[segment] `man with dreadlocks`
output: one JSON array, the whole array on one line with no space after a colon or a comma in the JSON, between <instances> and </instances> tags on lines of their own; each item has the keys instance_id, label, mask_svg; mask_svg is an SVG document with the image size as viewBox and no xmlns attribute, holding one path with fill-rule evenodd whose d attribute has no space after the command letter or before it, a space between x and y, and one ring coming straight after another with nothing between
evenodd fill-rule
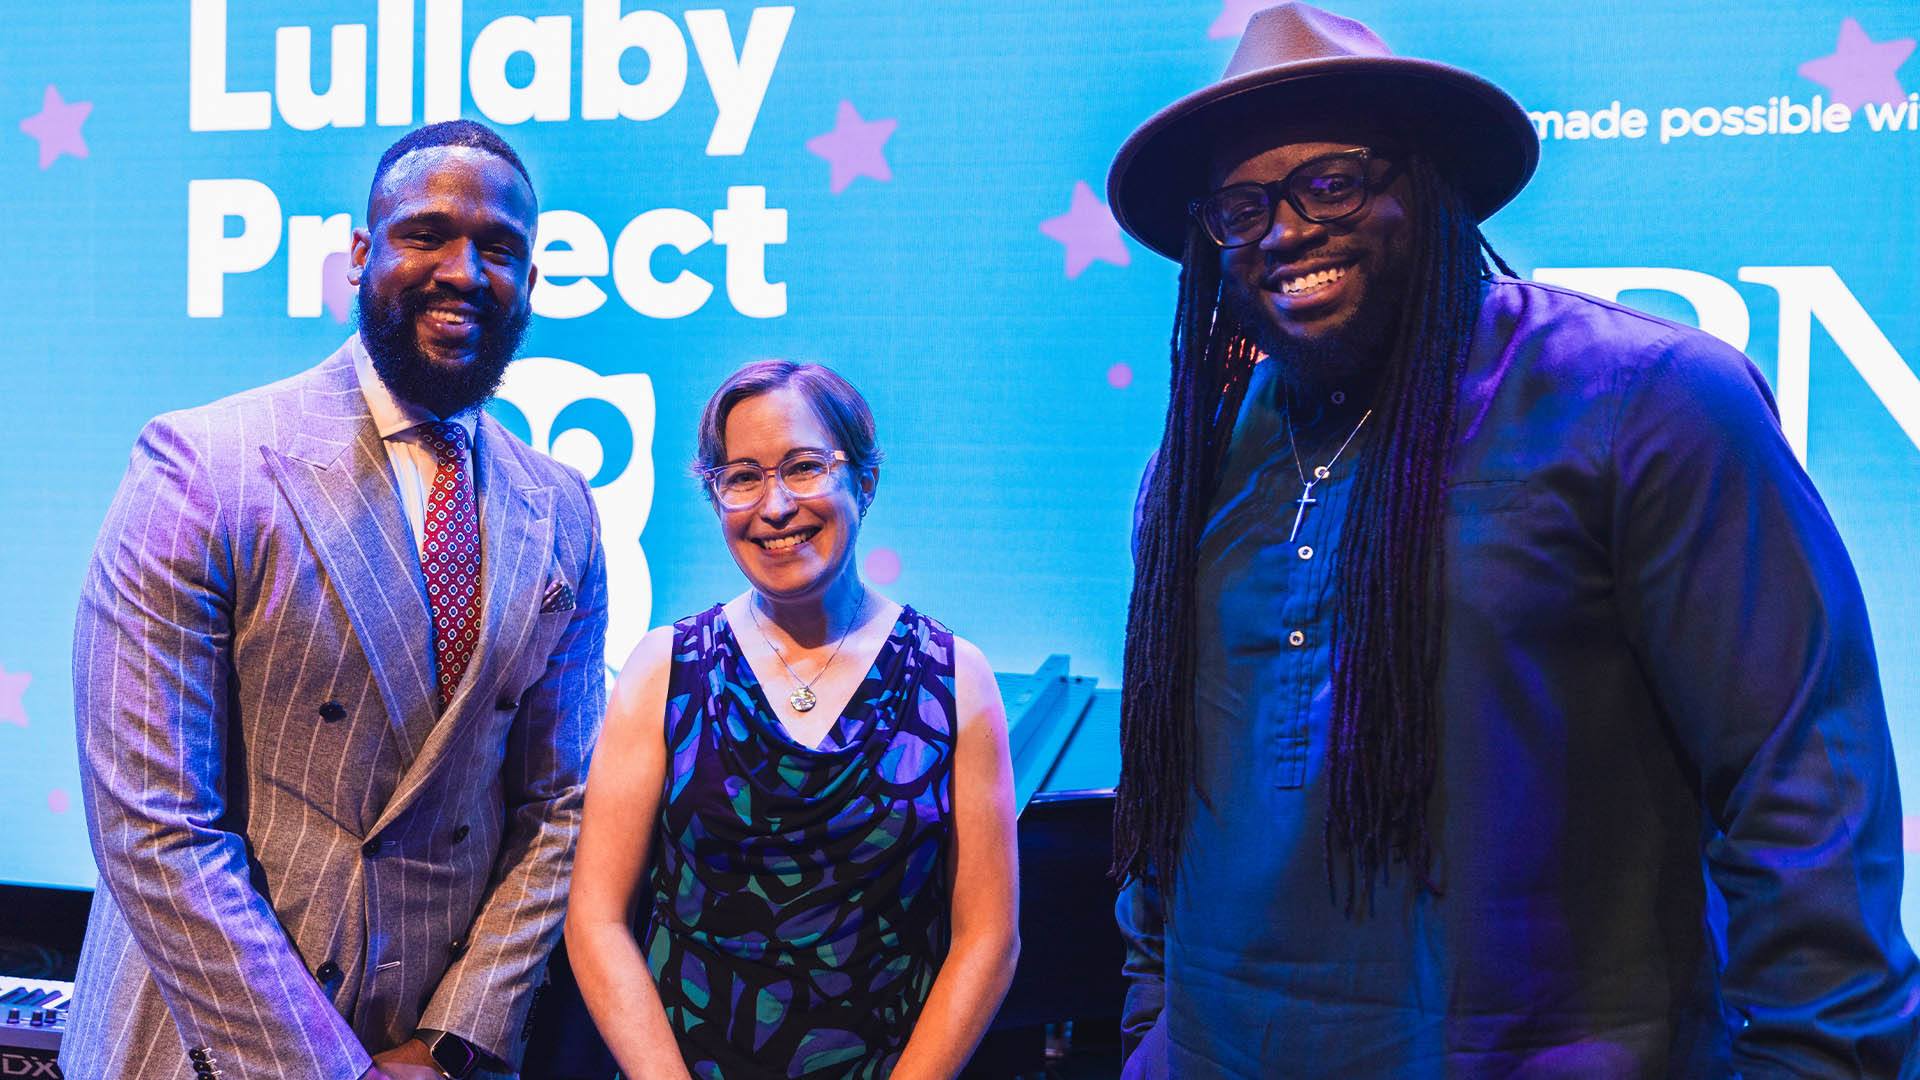
<instances>
[{"instance_id":1,"label":"man with dreadlocks","mask_svg":"<svg viewBox=\"0 0 1920 1080\"><path fill-rule=\"evenodd\" d=\"M1133 237L1182 264L1167 425L1140 499L1127 648L1115 862L1130 953L1129 1036L1148 1036L1129 1068L1178 1076L1894 1076L1916 1071L1920 978L1900 925L1901 822L1891 749L1862 595L1832 522L1780 433L1766 384L1743 355L1701 333L1589 297L1516 280L1483 240L1477 224L1517 194L1535 168L1539 145L1523 110L1486 80L1446 65L1396 56L1364 25L1290 3L1255 15L1222 81L1173 103L1129 137L1110 174L1111 206Z\"/></svg>"}]
</instances>

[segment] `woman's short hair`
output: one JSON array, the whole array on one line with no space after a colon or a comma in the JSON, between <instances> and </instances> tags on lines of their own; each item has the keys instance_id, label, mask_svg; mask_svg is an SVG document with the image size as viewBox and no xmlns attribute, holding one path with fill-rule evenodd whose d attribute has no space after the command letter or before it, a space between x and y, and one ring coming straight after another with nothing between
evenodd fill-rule
<instances>
[{"instance_id":1,"label":"woman's short hair","mask_svg":"<svg viewBox=\"0 0 1920 1080\"><path fill-rule=\"evenodd\" d=\"M712 395L703 411L698 430L694 473L703 477L706 471L726 463L725 428L729 413L742 401L782 388L793 387L809 405L857 471L878 467L883 455L877 443L873 416L865 399L848 380L824 365L771 358L746 364L728 377Z\"/></svg>"}]
</instances>

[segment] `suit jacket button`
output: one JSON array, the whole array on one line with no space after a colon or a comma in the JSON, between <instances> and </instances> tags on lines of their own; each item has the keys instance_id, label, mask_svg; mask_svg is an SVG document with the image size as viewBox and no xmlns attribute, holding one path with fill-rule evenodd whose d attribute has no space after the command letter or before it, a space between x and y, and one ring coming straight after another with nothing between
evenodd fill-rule
<instances>
[{"instance_id":1,"label":"suit jacket button","mask_svg":"<svg viewBox=\"0 0 1920 1080\"><path fill-rule=\"evenodd\" d=\"M319 706L317 711L320 718L328 723L341 721L346 718L347 712L342 704L337 701L330 700Z\"/></svg>"},{"instance_id":2,"label":"suit jacket button","mask_svg":"<svg viewBox=\"0 0 1920 1080\"><path fill-rule=\"evenodd\" d=\"M467 947L467 939L463 937L450 943L449 950L451 957L457 958L463 954Z\"/></svg>"},{"instance_id":3,"label":"suit jacket button","mask_svg":"<svg viewBox=\"0 0 1920 1080\"><path fill-rule=\"evenodd\" d=\"M204 1047L196 1047L189 1050L189 1055L190 1059L195 1062L204 1062L208 1059L209 1053L208 1049Z\"/></svg>"},{"instance_id":4,"label":"suit jacket button","mask_svg":"<svg viewBox=\"0 0 1920 1080\"><path fill-rule=\"evenodd\" d=\"M382 847L382 842L376 839L368 839L361 847L362 855L370 858L378 854Z\"/></svg>"},{"instance_id":5,"label":"suit jacket button","mask_svg":"<svg viewBox=\"0 0 1920 1080\"><path fill-rule=\"evenodd\" d=\"M317 980L322 983L332 982L341 976L341 970L334 961L329 960L324 962L316 969L315 974Z\"/></svg>"},{"instance_id":6,"label":"suit jacket button","mask_svg":"<svg viewBox=\"0 0 1920 1080\"><path fill-rule=\"evenodd\" d=\"M470 826L463 823L453 830L451 839L453 843L458 843L464 840L470 833Z\"/></svg>"}]
</instances>

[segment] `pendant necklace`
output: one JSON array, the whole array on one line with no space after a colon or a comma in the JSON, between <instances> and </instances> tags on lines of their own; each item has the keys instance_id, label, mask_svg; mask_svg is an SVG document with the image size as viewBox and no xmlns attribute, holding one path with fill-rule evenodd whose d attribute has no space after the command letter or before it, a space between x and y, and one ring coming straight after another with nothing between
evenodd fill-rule
<instances>
[{"instance_id":1,"label":"pendant necklace","mask_svg":"<svg viewBox=\"0 0 1920 1080\"><path fill-rule=\"evenodd\" d=\"M747 605L749 614L757 630L795 684L786 701L795 712L804 713L811 711L818 703L818 697L811 688L810 682L801 678L788 662L779 647L773 643L757 613L754 601L750 598ZM859 625L867 603L867 597L863 595L860 607L826 661L812 681L817 681L825 676L853 629Z\"/></svg>"},{"instance_id":2,"label":"pendant necklace","mask_svg":"<svg viewBox=\"0 0 1920 1080\"><path fill-rule=\"evenodd\" d=\"M1289 538L1289 544L1296 539L1308 507L1318 503L1312 496L1313 487L1331 475L1331 468L1352 442L1371 415L1372 409L1366 411L1347 438L1327 462L1313 468L1311 480L1302 468L1301 461L1291 422L1291 411L1289 406L1286 418L1286 427L1294 464L1302 486L1302 492L1295 501L1297 508Z\"/></svg>"}]
</instances>

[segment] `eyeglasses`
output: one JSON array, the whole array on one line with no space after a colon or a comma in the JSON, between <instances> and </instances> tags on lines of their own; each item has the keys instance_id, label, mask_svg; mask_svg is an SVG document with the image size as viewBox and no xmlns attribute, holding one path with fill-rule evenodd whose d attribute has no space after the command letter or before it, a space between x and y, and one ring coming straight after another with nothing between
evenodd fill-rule
<instances>
[{"instance_id":1,"label":"eyeglasses","mask_svg":"<svg viewBox=\"0 0 1920 1080\"><path fill-rule=\"evenodd\" d=\"M1304 221L1323 224L1339 221L1362 211L1374 188L1383 186L1395 171L1395 166L1374 157L1367 148L1357 148L1317 157L1302 164L1277 181L1235 183L1189 204L1189 212L1199 221L1216 244L1227 250L1259 242L1272 229L1277 208L1283 198Z\"/></svg>"},{"instance_id":2,"label":"eyeglasses","mask_svg":"<svg viewBox=\"0 0 1920 1080\"><path fill-rule=\"evenodd\" d=\"M816 498L830 494L832 473L836 465L850 461L844 451L803 450L792 453L771 470L779 485L788 495L797 500ZM768 471L757 463L743 461L726 464L704 471L703 478L714 499L723 507L730 510L743 510L757 506L766 496Z\"/></svg>"}]
</instances>

